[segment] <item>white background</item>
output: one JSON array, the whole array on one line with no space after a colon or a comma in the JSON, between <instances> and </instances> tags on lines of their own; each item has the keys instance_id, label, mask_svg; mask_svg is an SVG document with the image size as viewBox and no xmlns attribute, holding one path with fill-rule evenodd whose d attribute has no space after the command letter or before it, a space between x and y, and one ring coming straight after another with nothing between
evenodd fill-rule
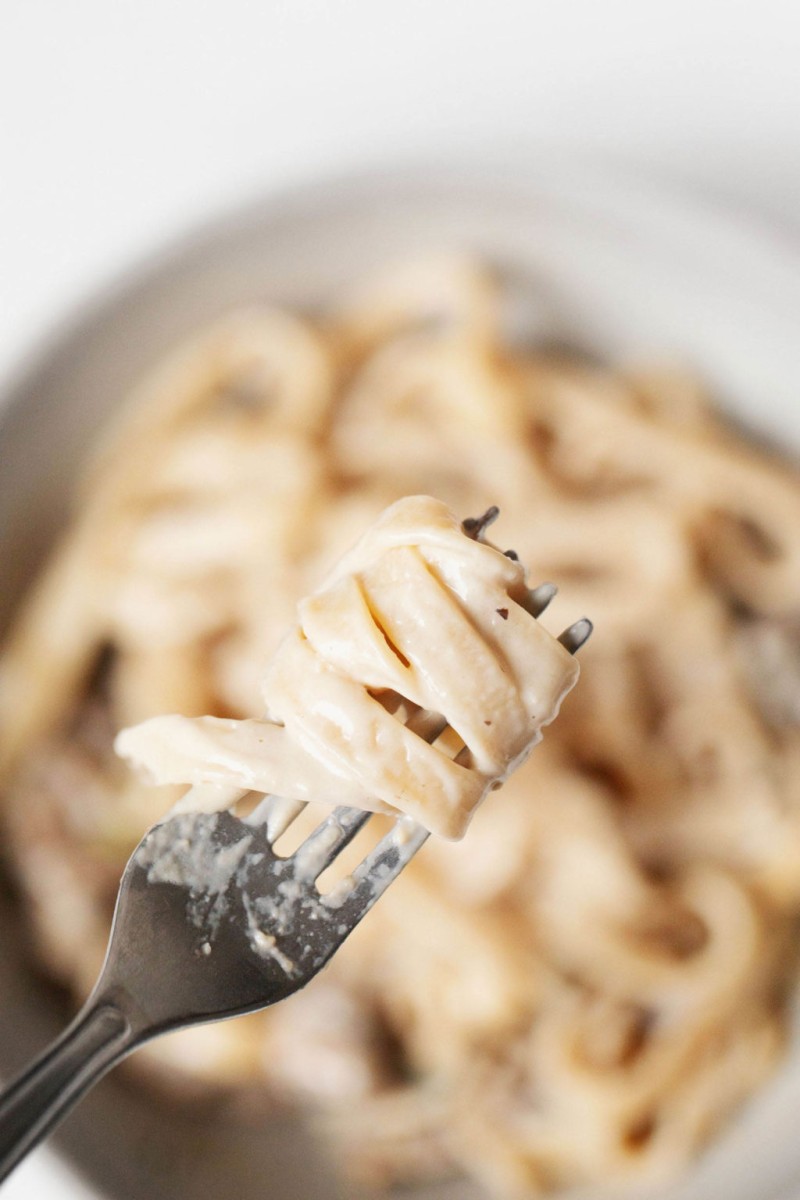
<instances>
[{"instance_id":1,"label":"white background","mask_svg":"<svg viewBox=\"0 0 800 1200\"><path fill-rule=\"evenodd\" d=\"M1 0L0 19L0 377L8 373L77 300L142 252L210 212L251 193L333 170L442 155L466 158L490 146L531 158L544 149L580 152L661 173L790 229L800 213L800 5L791 0L424 0L21 0ZM84 1194L43 1151L38 1151L3 1191L3 1200L63 1200Z\"/></svg>"}]
</instances>

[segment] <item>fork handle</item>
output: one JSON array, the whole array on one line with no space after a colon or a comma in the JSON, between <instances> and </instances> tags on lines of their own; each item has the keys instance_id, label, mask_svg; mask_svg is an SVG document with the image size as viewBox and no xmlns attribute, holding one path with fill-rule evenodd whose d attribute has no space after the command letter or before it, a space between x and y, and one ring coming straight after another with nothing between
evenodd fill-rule
<instances>
[{"instance_id":1,"label":"fork handle","mask_svg":"<svg viewBox=\"0 0 800 1200\"><path fill-rule=\"evenodd\" d=\"M134 1035L128 1020L119 1009L106 1000L87 1005L70 1025L0 1096L0 1182L63 1118L89 1089L134 1047Z\"/></svg>"}]
</instances>

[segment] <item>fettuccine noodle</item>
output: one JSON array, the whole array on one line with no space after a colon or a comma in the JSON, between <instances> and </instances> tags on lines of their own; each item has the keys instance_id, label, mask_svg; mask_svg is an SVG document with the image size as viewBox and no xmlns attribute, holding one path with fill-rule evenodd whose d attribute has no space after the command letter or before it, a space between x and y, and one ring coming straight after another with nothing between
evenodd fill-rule
<instances>
[{"instance_id":1,"label":"fettuccine noodle","mask_svg":"<svg viewBox=\"0 0 800 1200\"><path fill-rule=\"evenodd\" d=\"M411 817L431 831L450 838L462 837L479 804L522 763L576 681L580 669L568 650L535 621L536 593L527 588L524 567L485 539L478 519L462 524L441 501L421 496L404 498L388 508L321 586L298 606L299 624L282 639L262 682L267 719L188 718L179 714L154 717L118 735L116 750L154 782L223 786L211 799L224 808L228 789L252 789L288 800L324 802ZM198 802L191 790L175 808L189 812Z\"/></svg>"},{"instance_id":2,"label":"fettuccine noodle","mask_svg":"<svg viewBox=\"0 0 800 1200\"><path fill-rule=\"evenodd\" d=\"M264 307L232 313L179 350L144 381L88 474L74 520L21 614L3 657L0 680L5 830L49 970L83 992L98 968L121 864L146 825L179 797L181 787L148 789L127 774L111 752L114 731L167 712L235 721L262 711L264 670L295 608L385 506L405 495L429 492L462 516L500 505L502 536L539 578L557 581L562 592L543 619L557 630L587 612L599 630L583 655L582 681L537 751L479 811L463 844L430 843L316 982L289 1004L234 1022L188 1031L149 1049L151 1068L188 1082L266 1083L275 1091L308 1099L352 1174L375 1184L467 1173L499 1197L525 1197L575 1183L653 1181L675 1175L778 1063L784 1039L786 996L795 971L790 939L800 908L800 689L794 671L800 602L800 483L795 472L745 441L715 416L698 386L674 372L589 367L505 341L501 296L486 272L466 261L430 261L389 272L314 321Z\"/></svg>"}]
</instances>

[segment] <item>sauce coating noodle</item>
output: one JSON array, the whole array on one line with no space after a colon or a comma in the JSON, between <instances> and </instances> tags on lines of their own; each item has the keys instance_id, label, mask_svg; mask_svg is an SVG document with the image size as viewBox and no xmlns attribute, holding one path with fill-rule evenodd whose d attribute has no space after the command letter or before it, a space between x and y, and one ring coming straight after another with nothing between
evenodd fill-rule
<instances>
[{"instance_id":1,"label":"sauce coating noodle","mask_svg":"<svg viewBox=\"0 0 800 1200\"><path fill-rule=\"evenodd\" d=\"M144 826L180 794L130 781L110 750L115 730L168 711L236 720L260 709L263 671L297 603L386 505L404 495L430 491L460 514L501 506L503 535L540 578L559 581L553 627L590 612L599 629L583 656L583 679L542 746L480 812L464 845L430 843L318 981L285 1006L238 1021L185 1032L148 1050L152 1070L235 1085L260 1081L314 1105L352 1173L377 1184L467 1172L499 1197L526 1197L573 1183L653 1181L675 1175L775 1066L784 1043L786 994L793 977L792 933L800 908L800 690L793 670L800 603L800 486L796 472L744 441L716 417L696 384L674 372L592 368L504 342L501 297L487 272L467 261L433 260L387 272L317 321L258 307L234 313L181 349L144 381L86 480L75 520L29 600L1 660L0 709L5 786L4 829L50 971L82 991L94 980L121 865Z\"/></svg>"},{"instance_id":2,"label":"sauce coating noodle","mask_svg":"<svg viewBox=\"0 0 800 1200\"><path fill-rule=\"evenodd\" d=\"M421 496L404 498L388 508L313 594L298 604L298 625L281 640L262 683L267 720L231 720L160 715L122 732L115 741L117 752L158 783L219 784L277 795L285 799L321 801L411 817L433 832L449 838L462 837L478 805L524 760L576 681L580 670L570 652L535 621L536 597L527 587L521 563L484 540L482 527L493 515L463 524L438 500ZM185 811L196 803L190 791L175 809Z\"/></svg>"}]
</instances>

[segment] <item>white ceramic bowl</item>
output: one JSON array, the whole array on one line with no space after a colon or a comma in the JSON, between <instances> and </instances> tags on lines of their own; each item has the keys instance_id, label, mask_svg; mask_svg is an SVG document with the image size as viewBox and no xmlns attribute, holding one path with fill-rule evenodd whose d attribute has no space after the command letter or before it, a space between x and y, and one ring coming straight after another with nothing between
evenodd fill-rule
<instances>
[{"instance_id":1,"label":"white ceramic bowl","mask_svg":"<svg viewBox=\"0 0 800 1200\"><path fill-rule=\"evenodd\" d=\"M752 223L648 180L542 163L461 169L428 168L322 183L252 205L163 253L81 314L71 329L43 350L6 396L0 411L0 535L6 580L0 615L4 622L62 518L87 445L132 382L181 335L238 302L262 297L300 307L325 305L343 284L398 256L451 247L466 248L505 270L526 321L542 339L555 340L610 358L679 358L709 380L720 402L739 419L790 447L800 448L800 337L800 249ZM208 1104L181 1112L139 1097L111 1081L68 1122L64 1135L68 1151L107 1193L130 1200L172 1200L190 1195L287 1200L333 1195L289 1122L265 1131L257 1120L218 1125ZM800 1185L800 1149L795 1117L800 1107L800 1046L776 1079L728 1129L668 1200L787 1200ZM0 914L0 983L4 1024L15 1036L0 1037L0 1070L13 1067L59 1020L53 1000L19 971L18 918L11 905ZM467 1189L460 1185L428 1190L423 1196L467 1198Z\"/></svg>"}]
</instances>

